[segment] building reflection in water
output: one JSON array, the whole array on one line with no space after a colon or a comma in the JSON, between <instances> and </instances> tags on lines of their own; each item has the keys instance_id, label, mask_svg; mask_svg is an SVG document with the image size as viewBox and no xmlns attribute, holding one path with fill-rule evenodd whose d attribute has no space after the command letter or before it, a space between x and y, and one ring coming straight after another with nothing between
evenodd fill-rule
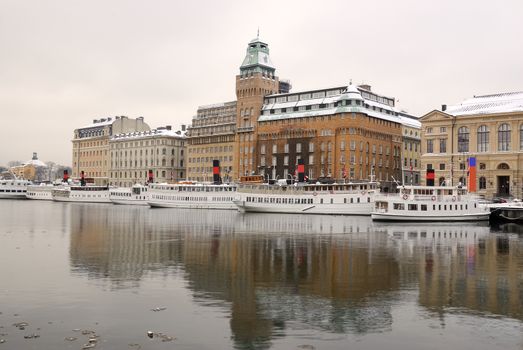
<instances>
[{"instance_id":1,"label":"building reflection in water","mask_svg":"<svg viewBox=\"0 0 523 350\"><path fill-rule=\"evenodd\" d=\"M439 315L450 309L459 308L521 318L522 287L517 268L521 271L522 257L516 255L521 249L521 239L493 235L487 226L407 225L376 225L366 217L259 214L242 214L231 211L210 211L134 208L123 206L71 205L71 264L75 272L108 281L113 288L137 288L145 273L156 270L166 274L180 274L185 279L197 302L204 304L230 306L230 323L236 347L268 347L270 340L284 334L284 329L306 327L337 333L366 333L387 331L392 325L392 308L400 303L397 292L411 288L419 288L419 304Z\"/></svg>"}]
</instances>

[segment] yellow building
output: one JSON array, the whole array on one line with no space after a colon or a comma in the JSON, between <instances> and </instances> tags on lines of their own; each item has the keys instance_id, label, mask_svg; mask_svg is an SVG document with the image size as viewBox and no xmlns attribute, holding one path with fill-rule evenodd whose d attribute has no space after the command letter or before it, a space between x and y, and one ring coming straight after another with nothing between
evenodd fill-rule
<instances>
[{"instance_id":1,"label":"yellow building","mask_svg":"<svg viewBox=\"0 0 523 350\"><path fill-rule=\"evenodd\" d=\"M36 152L33 152L33 156L32 159L20 165L12 167L8 170L12 173L19 179L24 179L32 181L39 180L46 180L48 179L38 179L38 172L39 168L47 168L47 165L38 159Z\"/></svg>"},{"instance_id":2,"label":"yellow building","mask_svg":"<svg viewBox=\"0 0 523 350\"><path fill-rule=\"evenodd\" d=\"M79 178L82 170L84 173L85 177L92 178L95 184L107 185L109 182L109 170L110 164L109 141L110 137L117 134L146 131L151 129L144 121L144 117L133 119L123 116L112 117L93 120L93 123L74 131L72 169L72 178Z\"/></svg>"},{"instance_id":3,"label":"yellow building","mask_svg":"<svg viewBox=\"0 0 523 350\"><path fill-rule=\"evenodd\" d=\"M476 186L478 194L488 198L499 196L506 197L512 196L522 198L523 174L523 118L523 92L514 92L477 96L473 97L453 106L443 105L441 111L437 110L431 111L420 119L422 123L422 169L434 169L436 183L456 184L460 183L468 185L468 161L470 157L476 157Z\"/></svg>"},{"instance_id":4,"label":"yellow building","mask_svg":"<svg viewBox=\"0 0 523 350\"><path fill-rule=\"evenodd\" d=\"M192 123L187 132L187 150L188 154L187 171L187 179L197 181L211 181L213 176L212 169L212 160L219 160L222 173L222 177L226 182L233 169L233 163L236 123L236 101L222 103L202 106L198 108L197 115L193 118Z\"/></svg>"}]
</instances>

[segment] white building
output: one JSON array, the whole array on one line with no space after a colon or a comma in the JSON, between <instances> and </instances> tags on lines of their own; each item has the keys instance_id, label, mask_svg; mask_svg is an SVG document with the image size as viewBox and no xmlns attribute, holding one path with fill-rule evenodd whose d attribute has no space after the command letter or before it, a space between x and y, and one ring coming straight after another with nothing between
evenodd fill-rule
<instances>
[{"instance_id":1,"label":"white building","mask_svg":"<svg viewBox=\"0 0 523 350\"><path fill-rule=\"evenodd\" d=\"M186 175L185 152L186 147L185 126L182 126L182 130L174 131L169 125L148 131L125 133L112 136L109 142L110 156L109 185L129 187L137 183L143 184L149 181L149 173L152 172L153 182L176 182L185 179Z\"/></svg>"}]
</instances>

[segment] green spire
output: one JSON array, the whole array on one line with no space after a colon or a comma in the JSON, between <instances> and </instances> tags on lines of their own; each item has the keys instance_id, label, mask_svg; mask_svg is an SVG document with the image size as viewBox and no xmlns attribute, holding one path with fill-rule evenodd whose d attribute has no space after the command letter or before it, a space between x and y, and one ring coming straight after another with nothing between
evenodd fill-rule
<instances>
[{"instance_id":1,"label":"green spire","mask_svg":"<svg viewBox=\"0 0 523 350\"><path fill-rule=\"evenodd\" d=\"M275 68L270 58L269 53L269 49L267 44L259 39L259 28L258 30L257 37L251 41L248 45L246 55L240 67L240 72L242 76L250 75L250 73L258 72L259 73L263 73L270 77L274 77Z\"/></svg>"}]
</instances>

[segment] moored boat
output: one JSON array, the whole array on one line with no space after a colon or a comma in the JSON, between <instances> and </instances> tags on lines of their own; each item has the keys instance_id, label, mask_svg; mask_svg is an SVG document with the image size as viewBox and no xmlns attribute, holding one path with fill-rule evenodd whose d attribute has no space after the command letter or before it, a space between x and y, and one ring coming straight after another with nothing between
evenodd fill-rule
<instances>
[{"instance_id":1,"label":"moored boat","mask_svg":"<svg viewBox=\"0 0 523 350\"><path fill-rule=\"evenodd\" d=\"M122 187L114 188L110 189L109 194L110 201L116 204L131 205L139 205L148 206L147 200L149 199L148 187L140 184L136 184L131 187Z\"/></svg>"},{"instance_id":2,"label":"moored boat","mask_svg":"<svg viewBox=\"0 0 523 350\"><path fill-rule=\"evenodd\" d=\"M21 179L16 178L13 174L11 179L0 179L0 199L25 199L28 186L32 185L32 181Z\"/></svg>"},{"instance_id":3,"label":"moored boat","mask_svg":"<svg viewBox=\"0 0 523 350\"><path fill-rule=\"evenodd\" d=\"M190 208L213 209L222 209L235 210L237 209L233 201L237 188L236 184L191 183L170 184L164 183L158 184L149 184L149 198L147 202L151 207L170 208Z\"/></svg>"},{"instance_id":4,"label":"moored boat","mask_svg":"<svg viewBox=\"0 0 523 350\"><path fill-rule=\"evenodd\" d=\"M373 220L390 221L480 221L489 219L490 211L487 206L481 204L479 198L468 193L465 187L458 186L400 186L398 192L393 194L380 194L375 197L374 209L371 215Z\"/></svg>"},{"instance_id":5,"label":"moored boat","mask_svg":"<svg viewBox=\"0 0 523 350\"><path fill-rule=\"evenodd\" d=\"M64 185L60 185L46 184L43 183L39 185L29 185L27 188L26 196L28 199L39 200L53 200L52 193L54 189L64 188Z\"/></svg>"},{"instance_id":6,"label":"moored boat","mask_svg":"<svg viewBox=\"0 0 523 350\"><path fill-rule=\"evenodd\" d=\"M374 197L378 191L377 182L338 183L320 184L297 183L291 184L244 184L239 186L238 193L234 202L242 212L255 212L301 214L325 214L348 215L370 215L373 207Z\"/></svg>"},{"instance_id":7,"label":"moored boat","mask_svg":"<svg viewBox=\"0 0 523 350\"><path fill-rule=\"evenodd\" d=\"M90 185L86 186L74 186L52 189L52 196L54 201L65 202L76 202L99 203L110 203L109 194L109 186L101 186Z\"/></svg>"}]
</instances>

